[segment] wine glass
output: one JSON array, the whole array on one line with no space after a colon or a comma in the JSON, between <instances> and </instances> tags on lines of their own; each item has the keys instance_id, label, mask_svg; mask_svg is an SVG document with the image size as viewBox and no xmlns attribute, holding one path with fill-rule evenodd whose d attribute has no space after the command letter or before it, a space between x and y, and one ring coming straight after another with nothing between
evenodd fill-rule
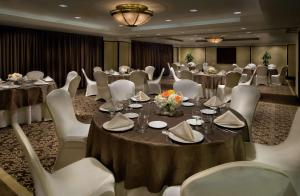
<instances>
[{"instance_id":1,"label":"wine glass","mask_svg":"<svg viewBox=\"0 0 300 196\"><path fill-rule=\"evenodd\" d=\"M203 120L202 119L201 115L202 116L200 109L198 107L194 107L192 110L192 118L195 119L195 124L196 124L195 126L196 130L199 130L199 124L200 124L199 120Z\"/></svg>"},{"instance_id":2,"label":"wine glass","mask_svg":"<svg viewBox=\"0 0 300 196\"><path fill-rule=\"evenodd\" d=\"M137 132L144 133L146 128L148 124L148 118L149 116L143 112L143 111L142 109L137 120L138 122Z\"/></svg>"}]
</instances>

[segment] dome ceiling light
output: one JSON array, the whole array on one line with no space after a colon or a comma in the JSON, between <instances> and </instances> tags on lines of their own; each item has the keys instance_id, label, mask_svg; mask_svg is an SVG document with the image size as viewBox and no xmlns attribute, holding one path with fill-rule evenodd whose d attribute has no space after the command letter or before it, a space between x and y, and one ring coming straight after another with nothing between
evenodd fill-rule
<instances>
[{"instance_id":1,"label":"dome ceiling light","mask_svg":"<svg viewBox=\"0 0 300 196\"><path fill-rule=\"evenodd\" d=\"M147 6L139 4L120 4L122 5L117 5L115 10L111 10L110 12L111 16L113 16L116 21L122 24L130 27L134 27L145 24L146 23L150 20L153 15L153 11L149 10Z\"/></svg>"},{"instance_id":2,"label":"dome ceiling light","mask_svg":"<svg viewBox=\"0 0 300 196\"><path fill-rule=\"evenodd\" d=\"M223 41L223 38L219 36L212 36L214 37L210 37L206 38L206 41L210 43L217 44Z\"/></svg>"}]
</instances>

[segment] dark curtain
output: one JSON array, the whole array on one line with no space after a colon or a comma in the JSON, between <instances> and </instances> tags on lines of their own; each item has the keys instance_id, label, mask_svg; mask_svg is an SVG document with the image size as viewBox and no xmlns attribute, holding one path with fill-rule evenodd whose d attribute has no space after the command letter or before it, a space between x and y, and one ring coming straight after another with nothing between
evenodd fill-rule
<instances>
[{"instance_id":1,"label":"dark curtain","mask_svg":"<svg viewBox=\"0 0 300 196\"><path fill-rule=\"evenodd\" d=\"M81 88L85 86L84 77L80 68L84 68L88 76L92 79L93 77L93 67L98 66L103 67L103 38L99 36L82 35L69 33L58 32L38 30L18 28L16 27L0 26L0 76L2 79L6 79L8 74L15 72L25 75L28 71L37 70L43 71L45 75L54 78L58 86L64 85L68 71L75 70L82 76Z\"/></svg>"},{"instance_id":2,"label":"dark curtain","mask_svg":"<svg viewBox=\"0 0 300 196\"><path fill-rule=\"evenodd\" d=\"M132 41L131 44L131 53L132 57L131 59L132 63L132 67L135 69L143 69L147 66L152 66L156 67L154 75L156 76L160 74L161 70L164 66L165 70L164 74L167 75L169 71L167 64L169 61L169 63L173 62L173 47L172 45L153 43L136 41Z\"/></svg>"}]
</instances>

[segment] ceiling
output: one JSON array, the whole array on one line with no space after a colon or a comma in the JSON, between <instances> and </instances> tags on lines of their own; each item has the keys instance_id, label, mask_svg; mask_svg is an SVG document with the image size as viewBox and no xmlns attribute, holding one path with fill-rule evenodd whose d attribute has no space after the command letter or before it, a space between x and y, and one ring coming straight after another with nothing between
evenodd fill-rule
<instances>
[{"instance_id":1,"label":"ceiling","mask_svg":"<svg viewBox=\"0 0 300 196\"><path fill-rule=\"evenodd\" d=\"M128 1L120 0L0 0L0 24L34 28L55 30L96 35L103 35L105 39L122 40L138 40L172 44L176 46L208 46L212 45L202 40L210 36L223 36L224 40L233 40L231 41L223 41L220 45L256 45L291 44L296 43L296 32L300 25L300 0L184 0L141 0L137 1L127 0ZM109 10L114 9L116 5L129 2L144 4L154 11L154 16L148 23L139 27L132 28L118 25L109 14ZM65 8L59 7L60 3L61 4L69 5ZM196 9L199 11L193 13L188 10ZM75 19L75 17L80 15L81 19ZM233 14L238 11L242 14ZM167 23L167 19L173 20Z\"/></svg>"}]
</instances>

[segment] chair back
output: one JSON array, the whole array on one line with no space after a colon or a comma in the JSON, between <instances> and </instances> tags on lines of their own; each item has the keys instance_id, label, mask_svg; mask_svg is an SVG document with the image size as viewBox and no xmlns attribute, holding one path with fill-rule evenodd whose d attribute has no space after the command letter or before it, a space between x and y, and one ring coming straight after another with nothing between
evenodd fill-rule
<instances>
[{"instance_id":1,"label":"chair back","mask_svg":"<svg viewBox=\"0 0 300 196\"><path fill-rule=\"evenodd\" d=\"M102 68L99 66L97 66L93 68L94 73L95 72L100 71L102 71Z\"/></svg>"},{"instance_id":2,"label":"chair back","mask_svg":"<svg viewBox=\"0 0 300 196\"><path fill-rule=\"evenodd\" d=\"M260 93L257 87L245 85L238 85L232 89L231 99L230 108L231 108L238 112L244 117L247 122L250 138L251 140L251 132L253 116L254 116L256 109L256 107L260 97Z\"/></svg>"},{"instance_id":3,"label":"chair back","mask_svg":"<svg viewBox=\"0 0 300 196\"><path fill-rule=\"evenodd\" d=\"M71 98L75 97L76 93L80 83L81 79L82 78L78 75L74 77L70 82L69 86L68 91L71 97Z\"/></svg>"},{"instance_id":4,"label":"chair back","mask_svg":"<svg viewBox=\"0 0 300 196\"><path fill-rule=\"evenodd\" d=\"M71 80L79 74L75 71L70 71L67 75L66 81L65 84L62 88L66 90L67 91L69 87L70 83Z\"/></svg>"},{"instance_id":5,"label":"chair back","mask_svg":"<svg viewBox=\"0 0 300 196\"><path fill-rule=\"evenodd\" d=\"M180 80L176 75L175 71L174 70L172 66L170 69L170 73L171 72L173 77L175 81L179 81Z\"/></svg>"},{"instance_id":6,"label":"chair back","mask_svg":"<svg viewBox=\"0 0 300 196\"><path fill-rule=\"evenodd\" d=\"M173 89L178 92L181 92L183 96L188 97L193 99L199 97L203 97L203 94L202 85L195 82L191 80L185 79L183 79L179 81L175 81L173 85Z\"/></svg>"},{"instance_id":7,"label":"chair back","mask_svg":"<svg viewBox=\"0 0 300 196\"><path fill-rule=\"evenodd\" d=\"M165 70L165 68L162 68L161 72L159 76L155 81L158 83L161 81L163 74Z\"/></svg>"},{"instance_id":8,"label":"chair back","mask_svg":"<svg viewBox=\"0 0 300 196\"><path fill-rule=\"evenodd\" d=\"M171 67L175 70L173 71L178 71L180 67L180 64L178 63L172 63Z\"/></svg>"},{"instance_id":9,"label":"chair back","mask_svg":"<svg viewBox=\"0 0 300 196\"><path fill-rule=\"evenodd\" d=\"M206 73L208 69L208 64L209 63L205 62L203 64L203 71Z\"/></svg>"},{"instance_id":10,"label":"chair back","mask_svg":"<svg viewBox=\"0 0 300 196\"><path fill-rule=\"evenodd\" d=\"M184 79L193 80L193 76L192 72L191 72L187 70L184 70L180 72L180 76L182 76L179 78Z\"/></svg>"},{"instance_id":11,"label":"chair back","mask_svg":"<svg viewBox=\"0 0 300 196\"><path fill-rule=\"evenodd\" d=\"M53 120L55 124L59 140L64 140L64 138L69 134L64 132L67 130L71 130L67 128L73 126L74 122L77 122L77 118L76 118L75 114L71 97L68 92L62 89L57 89L52 91L47 95L46 99L46 103Z\"/></svg>"},{"instance_id":12,"label":"chair back","mask_svg":"<svg viewBox=\"0 0 300 196\"><path fill-rule=\"evenodd\" d=\"M283 66L281 69L279 77L281 84L284 84L285 82L285 78L287 74L288 68L288 66Z\"/></svg>"},{"instance_id":13,"label":"chair back","mask_svg":"<svg viewBox=\"0 0 300 196\"><path fill-rule=\"evenodd\" d=\"M125 74L123 73L128 73L130 69L130 67L126 65L121 65L123 66L119 66L119 72Z\"/></svg>"},{"instance_id":14,"label":"chair back","mask_svg":"<svg viewBox=\"0 0 300 196\"><path fill-rule=\"evenodd\" d=\"M181 196L197 196L201 195L226 196L255 196L253 195L262 196L296 196L297 194L288 176L279 170L268 165L248 161L242 161L238 162L234 162L221 165L200 172L190 177L184 181L181 187Z\"/></svg>"},{"instance_id":15,"label":"chair back","mask_svg":"<svg viewBox=\"0 0 300 196\"><path fill-rule=\"evenodd\" d=\"M147 93L148 89L148 85L147 80L148 82L148 77L147 73L146 73L143 71L135 71L131 73L130 76L129 80L133 82L135 85L135 91L137 92L142 91L146 93Z\"/></svg>"},{"instance_id":16,"label":"chair back","mask_svg":"<svg viewBox=\"0 0 300 196\"><path fill-rule=\"evenodd\" d=\"M97 99L99 99L101 98L105 100L109 100L111 97L111 96L108 84L108 78L107 74L101 71L96 71L98 72L94 72L94 74L93 74L96 81L97 87Z\"/></svg>"},{"instance_id":17,"label":"chair back","mask_svg":"<svg viewBox=\"0 0 300 196\"><path fill-rule=\"evenodd\" d=\"M126 80L117 80L110 84L109 89L110 87L110 92L113 100L116 101L122 101L127 100L133 96L135 95L135 85L132 81Z\"/></svg>"},{"instance_id":18,"label":"chair back","mask_svg":"<svg viewBox=\"0 0 300 196\"><path fill-rule=\"evenodd\" d=\"M54 195L50 187L51 181L51 177L49 173L44 169L36 153L30 143L27 137L24 133L21 127L17 123L13 123L12 125L14 130L14 132L18 140L21 145L22 150L29 164L29 168L30 168L34 183L35 190L35 194L39 196L40 195Z\"/></svg>"},{"instance_id":19,"label":"chair back","mask_svg":"<svg viewBox=\"0 0 300 196\"><path fill-rule=\"evenodd\" d=\"M44 73L40 71L31 71L27 73L26 76L28 80L39 80L43 79L44 75Z\"/></svg>"},{"instance_id":20,"label":"chair back","mask_svg":"<svg viewBox=\"0 0 300 196\"><path fill-rule=\"evenodd\" d=\"M256 69L257 66L253 63L249 63L245 68L252 69Z\"/></svg>"},{"instance_id":21,"label":"chair back","mask_svg":"<svg viewBox=\"0 0 300 196\"><path fill-rule=\"evenodd\" d=\"M257 65L256 72L257 76L267 76L268 69L267 66L259 65L258 67Z\"/></svg>"},{"instance_id":22,"label":"chair back","mask_svg":"<svg viewBox=\"0 0 300 196\"><path fill-rule=\"evenodd\" d=\"M81 70L85 78L87 84L92 82L92 80L90 80L86 74L85 70L82 68Z\"/></svg>"},{"instance_id":23,"label":"chair back","mask_svg":"<svg viewBox=\"0 0 300 196\"><path fill-rule=\"evenodd\" d=\"M153 80L153 76L155 69L155 67L151 66L147 66L146 68L145 66L145 71L148 75L148 79L151 80Z\"/></svg>"},{"instance_id":24,"label":"chair back","mask_svg":"<svg viewBox=\"0 0 300 196\"><path fill-rule=\"evenodd\" d=\"M231 88L232 88L238 85L239 81L241 77L241 73L232 71L228 72L227 71L226 77L226 81L225 86Z\"/></svg>"},{"instance_id":25,"label":"chair back","mask_svg":"<svg viewBox=\"0 0 300 196\"><path fill-rule=\"evenodd\" d=\"M203 71L203 65L201 64L196 64L195 69L197 71Z\"/></svg>"}]
</instances>

